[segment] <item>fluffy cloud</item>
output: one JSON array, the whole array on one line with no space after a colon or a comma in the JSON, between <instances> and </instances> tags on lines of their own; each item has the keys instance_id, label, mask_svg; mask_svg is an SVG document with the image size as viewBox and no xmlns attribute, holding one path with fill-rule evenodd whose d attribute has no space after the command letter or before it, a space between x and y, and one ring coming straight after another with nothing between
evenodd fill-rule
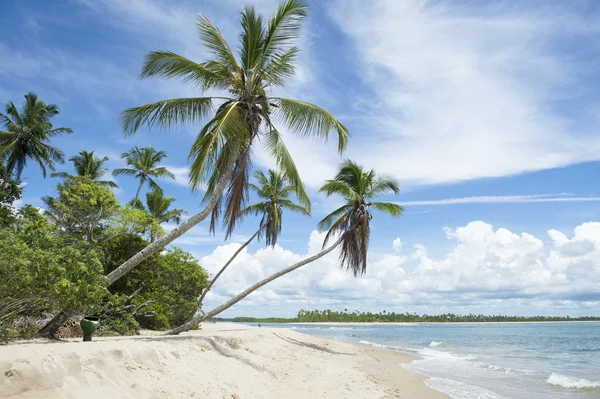
<instances>
[{"instance_id":1,"label":"fluffy cloud","mask_svg":"<svg viewBox=\"0 0 600 399\"><path fill-rule=\"evenodd\" d=\"M412 251L404 256L399 256L401 241L398 237L391 244L391 254L371 254L367 275L355 279L350 272L340 270L336 252L332 253L260 289L230 310L228 315L292 315L301 308L319 308L409 311L436 313L441 312L465 312L539 314L590 314L600 303L600 297L597 288L600 284L600 223L585 223L575 228L572 237L555 230L548 231L546 241L527 233L516 234L504 228L496 228L482 221L474 221L462 227L444 229L446 238L454 243L453 249L440 259L432 259L423 245L414 245ZM260 249L253 253L244 250L221 278L207 297L206 308L216 306L261 279L320 250L324 234L313 231L308 240L306 254L297 254L278 246ZM230 244L219 247L211 254L201 259L202 265L214 274L238 248L240 244Z\"/></svg>"}]
</instances>

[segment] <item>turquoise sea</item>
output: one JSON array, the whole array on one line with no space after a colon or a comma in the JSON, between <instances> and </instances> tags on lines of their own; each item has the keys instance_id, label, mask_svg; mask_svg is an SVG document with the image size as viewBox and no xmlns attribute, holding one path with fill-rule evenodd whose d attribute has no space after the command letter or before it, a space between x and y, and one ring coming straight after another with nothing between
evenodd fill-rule
<instances>
[{"instance_id":1,"label":"turquoise sea","mask_svg":"<svg viewBox=\"0 0 600 399\"><path fill-rule=\"evenodd\" d=\"M452 398L460 399L537 398L600 398L600 322L554 322L548 323L480 323L393 325L277 324L267 324L273 327L289 328L303 333L331 339L373 346L394 346L398 351L413 350L422 358L401 366L431 376L427 383L431 387L447 393Z\"/></svg>"}]
</instances>

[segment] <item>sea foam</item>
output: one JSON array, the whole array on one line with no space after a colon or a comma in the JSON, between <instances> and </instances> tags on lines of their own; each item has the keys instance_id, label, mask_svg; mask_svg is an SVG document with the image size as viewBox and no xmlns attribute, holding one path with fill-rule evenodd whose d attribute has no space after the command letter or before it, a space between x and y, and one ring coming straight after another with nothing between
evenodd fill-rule
<instances>
[{"instance_id":1,"label":"sea foam","mask_svg":"<svg viewBox=\"0 0 600 399\"><path fill-rule=\"evenodd\" d=\"M564 388L574 389L596 388L600 387L600 381L592 381L585 379L579 378L575 378L563 375L556 373L552 373L546 381L548 383L556 386L560 386Z\"/></svg>"}]
</instances>

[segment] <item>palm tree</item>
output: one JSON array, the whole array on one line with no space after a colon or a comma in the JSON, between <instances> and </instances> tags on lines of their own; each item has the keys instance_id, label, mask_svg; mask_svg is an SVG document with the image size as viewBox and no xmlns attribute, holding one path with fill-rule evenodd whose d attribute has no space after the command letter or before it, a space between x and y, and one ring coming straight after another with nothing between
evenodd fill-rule
<instances>
[{"instance_id":1,"label":"palm tree","mask_svg":"<svg viewBox=\"0 0 600 399\"><path fill-rule=\"evenodd\" d=\"M399 190L398 183L390 177L377 175L373 169L366 171L360 166L350 160L345 160L339 172L333 180L329 180L319 189L328 195L339 194L344 198L346 204L325 217L318 225L322 228L329 228L324 244L335 234L341 234L335 243L317 254L279 271L253 285L227 302L207 313L197 317L174 329L170 330L167 334L178 334L191 328L203 321L211 318L232 306L259 288L278 278L318 259L329 253L341 245L340 258L340 264L352 270L355 277L359 274L363 274L366 270L367 251L372 217L370 209L382 211L394 217L400 216L403 210L402 206L388 202L376 202L370 201L375 197L390 192L397 194Z\"/></svg>"},{"instance_id":2,"label":"palm tree","mask_svg":"<svg viewBox=\"0 0 600 399\"><path fill-rule=\"evenodd\" d=\"M60 177L66 179L76 177L86 177L97 184L105 187L118 188L118 186L114 181L106 180L101 180L107 170L106 168L102 168L103 164L109 160L109 157L98 158L94 156L94 151L89 152L87 151L80 151L78 155L73 156L68 160L74 163L76 175L73 175L66 172L53 172L50 177Z\"/></svg>"},{"instance_id":3,"label":"palm tree","mask_svg":"<svg viewBox=\"0 0 600 399\"><path fill-rule=\"evenodd\" d=\"M291 45L298 37L301 20L307 15L308 6L305 0L284 0L267 22L250 6L246 6L241 13L242 34L237 58L217 27L201 14L197 26L200 40L212 58L199 64L169 51L155 51L148 54L140 78L155 77L176 78L186 83L192 83L201 93L207 90L223 92L223 96L168 99L125 110L120 117L125 134L133 134L143 125L165 129L178 125L209 119L197 136L189 154L191 165L189 178L192 189L198 189L206 181L206 208L145 248L107 276L111 284L154 253L160 250L210 215L212 231L223 210L228 237L232 231L248 198L248 179L252 164L252 151L261 142L293 186L302 205L308 207L310 203L295 165L272 119L274 115L298 135L327 138L332 131L338 135L338 151L344 151L349 135L348 130L334 117L324 109L303 101L281 97L270 97L271 89L284 86L287 78L293 76L298 47Z\"/></svg>"},{"instance_id":4,"label":"palm tree","mask_svg":"<svg viewBox=\"0 0 600 399\"><path fill-rule=\"evenodd\" d=\"M160 223L167 223L173 221L179 224L182 216L186 213L184 209L169 209L171 205L175 200L175 198L164 196L164 192L154 189L146 194L146 204L148 213Z\"/></svg>"},{"instance_id":5,"label":"palm tree","mask_svg":"<svg viewBox=\"0 0 600 399\"><path fill-rule=\"evenodd\" d=\"M142 187L147 180L151 188L155 190L162 191L162 190L153 178L159 178L166 177L171 179L175 179L175 175L166 168L157 166L166 156L166 152L157 150L150 146L142 148L134 147L129 151L125 152L120 157L125 160L129 168L118 168L113 171L113 176L123 176L121 175L133 176L139 179L139 183L133 203L137 202Z\"/></svg>"},{"instance_id":6,"label":"palm tree","mask_svg":"<svg viewBox=\"0 0 600 399\"><path fill-rule=\"evenodd\" d=\"M330 238L341 233L347 233L343 242L340 256L341 264L352 270L355 276L366 272L367 252L370 233L370 221L372 217L370 209L381 211L395 217L400 216L403 210L402 206L388 202L376 202L370 201L375 197L390 192L399 194L399 186L395 180L387 176L377 176L373 169L366 171L359 165L349 160L345 160L337 176L332 180L328 180L321 188L319 192L325 192L328 197L334 194L342 196L346 204L332 212L319 222L319 229L328 229L323 245L325 247Z\"/></svg>"},{"instance_id":7,"label":"palm tree","mask_svg":"<svg viewBox=\"0 0 600 399\"><path fill-rule=\"evenodd\" d=\"M248 246L257 236L260 241L261 235L264 229L266 244L274 247L281 232L283 212L286 210L292 212L310 216L310 212L306 207L296 204L289 198L291 193L295 191L295 188L283 174L277 171L269 170L268 177L261 171L255 172L255 177L259 184L259 186L250 183L249 186L263 201L251 205L247 207L240 212L240 218L249 215L262 216L258 230L240 247L214 277L203 292L198 301L199 308L200 307L206 295L215 282L228 267L242 250Z\"/></svg>"},{"instance_id":8,"label":"palm tree","mask_svg":"<svg viewBox=\"0 0 600 399\"><path fill-rule=\"evenodd\" d=\"M64 163L64 156L63 152L49 144L50 138L67 133L72 133L71 128L53 128L50 119L60 113L57 105L47 104L39 100L37 95L33 93L26 93L25 98L25 103L20 113L13 103L9 101L6 106L6 113L0 113L0 119L6 131L0 131L0 158L6 159L6 169L10 176L16 168L16 179L20 178L27 161L31 160L39 164L44 177L46 177L47 169L54 170L54 162Z\"/></svg>"}]
</instances>

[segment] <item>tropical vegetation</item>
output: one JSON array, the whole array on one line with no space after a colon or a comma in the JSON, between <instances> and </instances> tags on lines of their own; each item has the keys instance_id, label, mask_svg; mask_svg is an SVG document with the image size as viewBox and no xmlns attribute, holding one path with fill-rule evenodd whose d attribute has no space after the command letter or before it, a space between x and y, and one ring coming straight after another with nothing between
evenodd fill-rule
<instances>
[{"instance_id":1,"label":"tropical vegetation","mask_svg":"<svg viewBox=\"0 0 600 399\"><path fill-rule=\"evenodd\" d=\"M63 127L54 128L51 122L52 118L59 114L59 108L55 105L46 103L38 99L38 95L28 92L25 96L25 102L20 112L11 100L7 103L5 113L0 113L0 119L5 130L0 130L0 159L5 158L5 167L9 174L15 173L16 179L20 177L28 161L32 161L38 164L45 178L47 174L47 169L55 170L55 163L64 163L64 155L62 151L50 145L50 139L59 135L72 133L72 129Z\"/></svg>"},{"instance_id":2,"label":"tropical vegetation","mask_svg":"<svg viewBox=\"0 0 600 399\"><path fill-rule=\"evenodd\" d=\"M143 185L147 182L153 190L162 191L155 179L160 178L166 178L175 179L175 175L166 168L162 166L157 166L167 157L166 152L157 150L150 146L141 148L133 147L130 151L124 152L120 157L126 161L128 167L118 168L113 171L113 176L132 176L139 180L139 184L134 198L131 202L137 202Z\"/></svg>"},{"instance_id":3,"label":"tropical vegetation","mask_svg":"<svg viewBox=\"0 0 600 399\"><path fill-rule=\"evenodd\" d=\"M99 158L94 155L94 151L89 152L87 151L80 151L78 155L72 156L69 161L73 162L76 174L75 175L65 172L53 172L50 177L57 177L65 179L70 179L76 177L83 177L88 178L98 185L113 188L118 188L118 186L113 180L102 180L108 169L102 167L104 164L109 161L108 157Z\"/></svg>"},{"instance_id":4,"label":"tropical vegetation","mask_svg":"<svg viewBox=\"0 0 600 399\"><path fill-rule=\"evenodd\" d=\"M270 322L277 323L334 323L339 322L346 323L350 322L355 323L371 323L375 322L380 323L392 322L397 323L458 323L465 322L469 323L480 322L545 322L568 321L600 321L600 317L585 316L581 317L557 316L518 316L496 315L473 314L459 315L451 313L432 315L425 314L388 312L384 310L377 313L356 311L349 312L347 308L341 311L326 310L300 310L295 318L272 317L264 318L246 317L224 318L214 318L214 320L249 323L266 323Z\"/></svg>"},{"instance_id":5,"label":"tropical vegetation","mask_svg":"<svg viewBox=\"0 0 600 399\"><path fill-rule=\"evenodd\" d=\"M199 63L167 50L147 53L139 78L176 79L197 91L196 97L167 99L123 110L119 118L126 137L144 128L170 129L180 126L200 126L188 153L190 190L203 192L200 212L187 216L185 209L173 207L176 200L160 185L177 177L165 164L167 152L150 146L134 147L120 155L126 165L110 171L108 157L97 157L94 151L82 150L70 157L74 172L56 171L56 164L64 162L65 154L51 143L58 135L74 133L69 127L54 127L52 122L59 113L58 107L44 102L29 92L20 111L10 100L0 118L0 325L0 341L37 334L53 337L69 335L65 323L86 314L102 318L101 334L133 334L144 328L163 330L176 335L220 314L266 284L334 252L339 253L339 265L358 277L367 272L372 221L381 216L401 217L403 206L384 200L400 192L397 180L349 160L343 160L338 172L319 189L320 194L344 202L320 221L317 227L326 234L321 250L257 282L216 308L206 312L201 308L205 296L242 251L255 240L264 238L264 245L276 248L290 213L310 217L311 203L297 167L284 141L283 129L304 139L326 140L335 135L339 154L346 148L350 135L348 129L325 109L304 101L280 96L288 79L294 75L299 49L297 45L301 24L309 9L305 0L283 0L269 19L259 15L251 5L242 8L240 42L229 44L211 20L200 14L197 24L199 40L208 58ZM210 216L207 234L221 228L227 241L241 223L255 217L256 229L214 276L209 276L192 254L169 244ZM304 322L369 321L548 321L562 318L467 315L420 315L405 313L301 310L295 319L265 319L237 318L233 321L300 321ZM57 178L53 193L41 198L42 209L21 202L28 186L20 179L30 162ZM125 180L135 178L135 195L125 203L119 202L117 183L107 176ZM276 167L267 171L257 168L255 154L262 150Z\"/></svg>"}]
</instances>

